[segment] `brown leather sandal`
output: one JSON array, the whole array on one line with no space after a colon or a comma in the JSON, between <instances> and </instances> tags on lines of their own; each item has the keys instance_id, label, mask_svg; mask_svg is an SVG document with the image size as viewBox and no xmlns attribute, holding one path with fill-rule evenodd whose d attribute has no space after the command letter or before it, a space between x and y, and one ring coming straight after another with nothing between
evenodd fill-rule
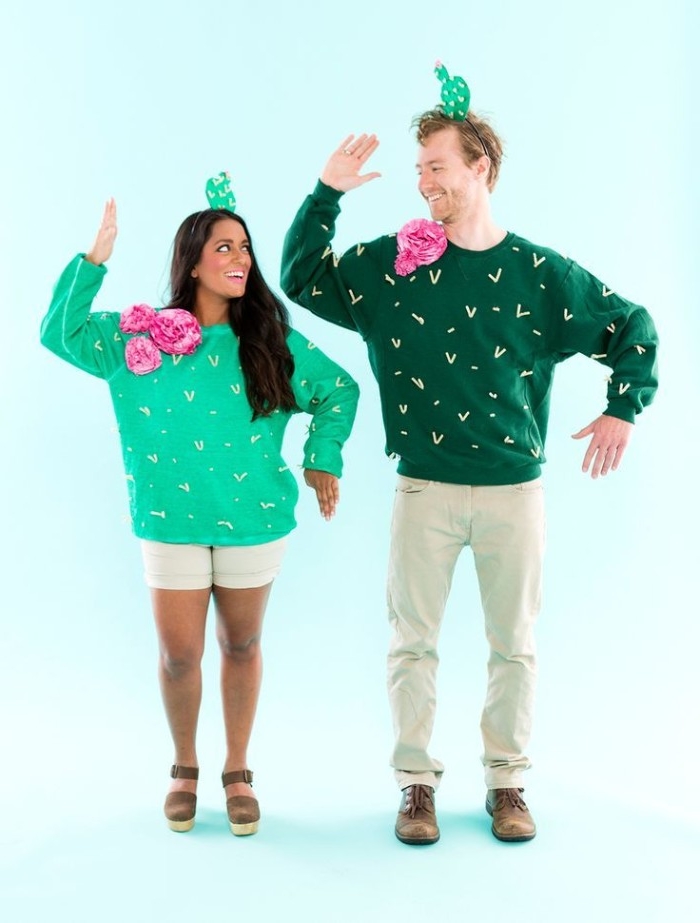
<instances>
[{"instance_id":1,"label":"brown leather sandal","mask_svg":"<svg viewBox=\"0 0 700 923\"><path fill-rule=\"evenodd\" d=\"M195 793L180 791L168 793L165 801L164 810L169 828L176 832L187 832L193 828L195 821L195 817L197 797ZM186 767L175 764L171 767L170 776L174 778L178 778L194 780L198 780L199 769L195 767Z\"/></svg>"},{"instance_id":2,"label":"brown leather sandal","mask_svg":"<svg viewBox=\"0 0 700 923\"><path fill-rule=\"evenodd\" d=\"M238 837L257 833L260 816L259 804L255 797L236 795L228 798L226 804L227 811L231 832ZM222 783L223 787L236 782L244 782L252 786L253 778L253 772L247 769L222 773Z\"/></svg>"}]
</instances>

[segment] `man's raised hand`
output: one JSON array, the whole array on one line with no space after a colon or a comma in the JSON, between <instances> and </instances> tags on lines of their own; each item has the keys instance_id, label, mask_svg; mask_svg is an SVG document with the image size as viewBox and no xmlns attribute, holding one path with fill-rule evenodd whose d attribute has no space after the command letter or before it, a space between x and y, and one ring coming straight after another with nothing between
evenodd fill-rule
<instances>
[{"instance_id":1,"label":"man's raised hand","mask_svg":"<svg viewBox=\"0 0 700 923\"><path fill-rule=\"evenodd\" d=\"M329 159L321 175L322 182L340 192L346 192L362 185L380 176L380 172L373 172L361 175L360 171L379 145L379 141L374 134L362 134L356 138L351 133L333 153Z\"/></svg>"}]
</instances>

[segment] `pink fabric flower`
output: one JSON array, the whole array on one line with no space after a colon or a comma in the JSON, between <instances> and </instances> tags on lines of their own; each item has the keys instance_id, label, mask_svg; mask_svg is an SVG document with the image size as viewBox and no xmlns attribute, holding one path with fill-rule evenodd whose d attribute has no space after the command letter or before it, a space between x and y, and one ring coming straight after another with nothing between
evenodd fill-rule
<instances>
[{"instance_id":1,"label":"pink fabric flower","mask_svg":"<svg viewBox=\"0 0 700 923\"><path fill-rule=\"evenodd\" d=\"M195 317L187 310L176 308L168 308L157 312L150 325L149 332L156 346L165 352L171 354L183 354L188 355L194 352L202 341L201 328Z\"/></svg>"},{"instance_id":2,"label":"pink fabric flower","mask_svg":"<svg viewBox=\"0 0 700 923\"><path fill-rule=\"evenodd\" d=\"M429 219L413 219L405 224L397 234L398 253L395 261L394 268L398 275L407 275L415 270L418 266L431 264L440 258L447 248L447 239L442 225Z\"/></svg>"},{"instance_id":3,"label":"pink fabric flower","mask_svg":"<svg viewBox=\"0 0 700 923\"><path fill-rule=\"evenodd\" d=\"M127 368L135 374L140 375L148 374L161 366L162 360L160 351L149 336L135 336L128 340L125 349L125 357Z\"/></svg>"},{"instance_id":4,"label":"pink fabric flower","mask_svg":"<svg viewBox=\"0 0 700 923\"><path fill-rule=\"evenodd\" d=\"M147 332L156 314L155 310L147 304L136 304L122 312L119 324L121 331L127 333L143 333Z\"/></svg>"},{"instance_id":5,"label":"pink fabric flower","mask_svg":"<svg viewBox=\"0 0 700 923\"><path fill-rule=\"evenodd\" d=\"M129 308L122 313L119 326L124 333L147 334L146 336L133 336L127 343L125 349L125 357L127 368L135 374L140 375L148 374L162 365L161 351L170 354L180 355L193 353L202 341L201 328L195 317L187 310L176 308L169 308L158 311L145 304L137 304Z\"/></svg>"},{"instance_id":6,"label":"pink fabric flower","mask_svg":"<svg viewBox=\"0 0 700 923\"><path fill-rule=\"evenodd\" d=\"M397 274L404 276L414 272L418 265L411 253L408 251L399 251L395 261L394 267Z\"/></svg>"}]
</instances>

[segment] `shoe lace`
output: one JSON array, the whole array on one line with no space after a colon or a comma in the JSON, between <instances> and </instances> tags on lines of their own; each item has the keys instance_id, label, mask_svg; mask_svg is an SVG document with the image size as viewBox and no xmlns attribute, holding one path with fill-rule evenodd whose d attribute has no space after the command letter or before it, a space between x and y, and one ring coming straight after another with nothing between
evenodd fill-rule
<instances>
[{"instance_id":1,"label":"shoe lace","mask_svg":"<svg viewBox=\"0 0 700 923\"><path fill-rule=\"evenodd\" d=\"M417 812L426 808L426 806L431 806L432 802L431 789L427 786L418 784L409 787L409 791L407 793L405 809L411 818L414 818Z\"/></svg>"},{"instance_id":2,"label":"shoe lace","mask_svg":"<svg viewBox=\"0 0 700 923\"><path fill-rule=\"evenodd\" d=\"M522 810L527 810L527 805L521 797L520 793L523 789L509 788L503 790L503 795L510 803L514 808L518 808Z\"/></svg>"}]
</instances>

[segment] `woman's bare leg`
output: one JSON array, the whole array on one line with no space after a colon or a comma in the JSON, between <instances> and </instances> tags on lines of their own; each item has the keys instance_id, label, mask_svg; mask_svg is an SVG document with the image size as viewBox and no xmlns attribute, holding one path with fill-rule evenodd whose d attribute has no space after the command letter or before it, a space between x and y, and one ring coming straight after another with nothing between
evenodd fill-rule
<instances>
[{"instance_id":1,"label":"woman's bare leg","mask_svg":"<svg viewBox=\"0 0 700 923\"><path fill-rule=\"evenodd\" d=\"M261 587L240 589L231 589L214 586L213 590L217 612L217 636L221 650L221 689L227 748L224 771L247 769L247 752L257 705L262 675L262 661L260 641L263 619L272 583ZM252 794L250 786L245 783L234 783L226 787L226 797Z\"/></svg>"},{"instance_id":2,"label":"woman's bare leg","mask_svg":"<svg viewBox=\"0 0 700 923\"><path fill-rule=\"evenodd\" d=\"M196 733L202 692L201 663L204 647L206 617L211 593L209 588L198 590L176 590L152 589L152 603L159 645L159 678L162 696L174 746L174 763L197 768ZM196 793L197 784L195 780L173 779L170 791L187 791Z\"/></svg>"}]
</instances>

